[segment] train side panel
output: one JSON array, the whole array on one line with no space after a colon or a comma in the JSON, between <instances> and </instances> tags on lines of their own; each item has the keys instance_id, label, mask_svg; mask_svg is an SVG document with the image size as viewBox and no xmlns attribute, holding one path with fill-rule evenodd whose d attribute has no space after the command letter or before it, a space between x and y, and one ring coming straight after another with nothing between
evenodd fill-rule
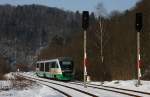
<instances>
[{"instance_id":1,"label":"train side panel","mask_svg":"<svg viewBox=\"0 0 150 97\"><path fill-rule=\"evenodd\" d=\"M72 80L73 78L73 73L72 75L73 69L72 72L68 72L68 70L65 70L64 66L65 67L64 65L62 68L62 63L61 65L59 59L53 59L55 60L51 60L41 61L37 62L36 68L36 72L37 76L42 77L50 78L60 80Z\"/></svg>"}]
</instances>

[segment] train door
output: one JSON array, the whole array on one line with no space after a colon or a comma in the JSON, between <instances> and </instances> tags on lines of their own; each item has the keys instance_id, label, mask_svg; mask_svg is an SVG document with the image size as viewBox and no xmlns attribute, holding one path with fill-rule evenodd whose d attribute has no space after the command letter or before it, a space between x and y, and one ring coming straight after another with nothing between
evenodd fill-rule
<instances>
[{"instance_id":1,"label":"train door","mask_svg":"<svg viewBox=\"0 0 150 97\"><path fill-rule=\"evenodd\" d=\"M45 63L45 72L49 72L49 63L47 63L49 62Z\"/></svg>"},{"instance_id":2,"label":"train door","mask_svg":"<svg viewBox=\"0 0 150 97\"><path fill-rule=\"evenodd\" d=\"M37 63L36 66L36 72L39 72L39 63Z\"/></svg>"}]
</instances>

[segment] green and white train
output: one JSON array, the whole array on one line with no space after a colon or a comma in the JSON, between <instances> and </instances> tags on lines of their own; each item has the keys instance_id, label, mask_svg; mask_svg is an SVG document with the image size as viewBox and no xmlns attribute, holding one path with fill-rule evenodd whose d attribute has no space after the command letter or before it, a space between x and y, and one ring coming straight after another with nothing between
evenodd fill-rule
<instances>
[{"instance_id":1,"label":"green and white train","mask_svg":"<svg viewBox=\"0 0 150 97\"><path fill-rule=\"evenodd\" d=\"M64 58L50 59L52 60L37 61L36 66L36 72L37 76L42 77L50 78L58 80L72 80L74 77L74 64L71 58L62 57Z\"/></svg>"}]
</instances>

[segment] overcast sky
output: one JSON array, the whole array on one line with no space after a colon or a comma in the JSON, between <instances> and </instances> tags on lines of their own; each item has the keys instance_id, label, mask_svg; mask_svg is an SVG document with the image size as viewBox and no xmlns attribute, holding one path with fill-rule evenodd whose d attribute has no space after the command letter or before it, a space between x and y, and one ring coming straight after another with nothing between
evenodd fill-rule
<instances>
[{"instance_id":1,"label":"overcast sky","mask_svg":"<svg viewBox=\"0 0 150 97\"><path fill-rule=\"evenodd\" d=\"M91 11L95 11L96 10L95 6L96 8L97 3L103 3L103 5L106 9L108 13L109 13L114 10L124 11L125 10L131 8L135 6L136 2L140 1L138 0L0 0L0 4L11 4L16 5L20 4L18 5L31 4L39 4L48 6L52 7L56 7L61 8L65 10L69 10L74 11L78 10L80 11L87 10L91 12Z\"/></svg>"}]
</instances>

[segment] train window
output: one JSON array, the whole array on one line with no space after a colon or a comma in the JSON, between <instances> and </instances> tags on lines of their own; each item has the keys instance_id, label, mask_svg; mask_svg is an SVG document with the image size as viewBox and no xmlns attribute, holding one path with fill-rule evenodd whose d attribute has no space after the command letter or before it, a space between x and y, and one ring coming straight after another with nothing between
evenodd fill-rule
<instances>
[{"instance_id":1,"label":"train window","mask_svg":"<svg viewBox=\"0 0 150 97\"><path fill-rule=\"evenodd\" d=\"M52 63L50 61L49 63L49 68L53 67L52 66Z\"/></svg>"},{"instance_id":2,"label":"train window","mask_svg":"<svg viewBox=\"0 0 150 97\"><path fill-rule=\"evenodd\" d=\"M55 63L53 61L51 64L51 68L55 68Z\"/></svg>"},{"instance_id":3,"label":"train window","mask_svg":"<svg viewBox=\"0 0 150 97\"><path fill-rule=\"evenodd\" d=\"M56 62L55 68L59 68L57 63Z\"/></svg>"},{"instance_id":4,"label":"train window","mask_svg":"<svg viewBox=\"0 0 150 97\"><path fill-rule=\"evenodd\" d=\"M60 65L63 71L64 70L73 70L73 62L71 61L62 61L61 60Z\"/></svg>"},{"instance_id":5,"label":"train window","mask_svg":"<svg viewBox=\"0 0 150 97\"><path fill-rule=\"evenodd\" d=\"M39 68L39 63L38 64L37 62L36 67Z\"/></svg>"},{"instance_id":6,"label":"train window","mask_svg":"<svg viewBox=\"0 0 150 97\"><path fill-rule=\"evenodd\" d=\"M58 64L56 62L52 62L51 64L51 68L58 68Z\"/></svg>"},{"instance_id":7,"label":"train window","mask_svg":"<svg viewBox=\"0 0 150 97\"><path fill-rule=\"evenodd\" d=\"M45 63L45 71L48 72L49 70L49 63Z\"/></svg>"},{"instance_id":8,"label":"train window","mask_svg":"<svg viewBox=\"0 0 150 97\"><path fill-rule=\"evenodd\" d=\"M40 66L40 71L44 71L44 63L41 63Z\"/></svg>"}]
</instances>

